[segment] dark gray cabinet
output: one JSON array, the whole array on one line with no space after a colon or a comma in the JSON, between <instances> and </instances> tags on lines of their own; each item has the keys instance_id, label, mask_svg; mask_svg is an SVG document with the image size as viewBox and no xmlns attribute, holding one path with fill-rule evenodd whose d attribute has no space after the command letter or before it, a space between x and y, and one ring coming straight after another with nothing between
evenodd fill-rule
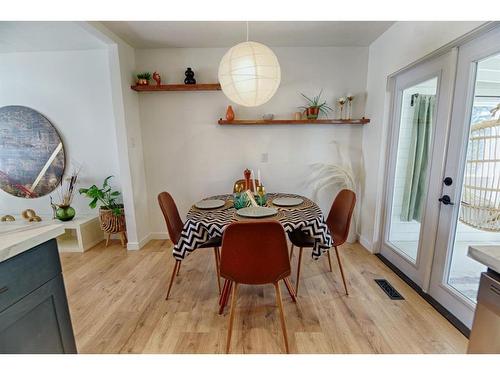
<instances>
[{"instance_id":1,"label":"dark gray cabinet","mask_svg":"<svg viewBox=\"0 0 500 375\"><path fill-rule=\"evenodd\" d=\"M76 353L76 348L63 281L56 240L53 239L0 263L0 353Z\"/></svg>"}]
</instances>

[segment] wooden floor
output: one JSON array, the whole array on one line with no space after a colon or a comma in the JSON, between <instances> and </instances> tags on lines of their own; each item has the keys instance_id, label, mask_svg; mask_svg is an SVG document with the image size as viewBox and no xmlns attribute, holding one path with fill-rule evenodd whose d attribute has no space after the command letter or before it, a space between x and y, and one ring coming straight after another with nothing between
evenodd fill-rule
<instances>
[{"instance_id":1,"label":"wooden floor","mask_svg":"<svg viewBox=\"0 0 500 375\"><path fill-rule=\"evenodd\" d=\"M170 241L151 241L144 250L127 252L116 243L106 249L100 244L84 254L68 253L61 254L65 284L79 353L224 353L228 319L228 311L222 316L217 314L218 294L211 249L197 251L184 261L168 302L164 300L173 262ZM304 256L298 302L294 304L283 286L282 291L291 353L465 353L467 339L382 263L377 257L356 244L341 246L341 253L351 295L345 297L337 263L333 264L335 272L329 273L326 256L314 262L309 256ZM244 286L240 288L232 342L232 353L283 353L283 345L273 285L265 286ZM374 282L373 278L387 278L406 299L403 301L391 301ZM292 280L294 280L297 257L294 255Z\"/></svg>"}]
</instances>

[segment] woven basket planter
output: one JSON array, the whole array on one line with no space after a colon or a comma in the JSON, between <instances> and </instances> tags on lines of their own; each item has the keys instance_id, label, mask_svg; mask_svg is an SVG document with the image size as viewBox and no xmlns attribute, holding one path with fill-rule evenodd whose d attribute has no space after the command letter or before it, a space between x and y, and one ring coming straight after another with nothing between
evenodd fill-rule
<instances>
[{"instance_id":1,"label":"woven basket planter","mask_svg":"<svg viewBox=\"0 0 500 375\"><path fill-rule=\"evenodd\" d=\"M125 219L124 210L125 209L121 208L121 215L115 215L112 210L100 207L99 214L101 229L106 233L112 233L110 234L118 233L126 231L126 224Z\"/></svg>"}]
</instances>

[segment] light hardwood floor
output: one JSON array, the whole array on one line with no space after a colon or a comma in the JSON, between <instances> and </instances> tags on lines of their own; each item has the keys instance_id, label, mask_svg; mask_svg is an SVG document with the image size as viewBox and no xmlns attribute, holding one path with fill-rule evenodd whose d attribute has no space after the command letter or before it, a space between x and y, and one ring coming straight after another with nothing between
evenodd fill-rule
<instances>
[{"instance_id":1,"label":"light hardwood floor","mask_svg":"<svg viewBox=\"0 0 500 375\"><path fill-rule=\"evenodd\" d=\"M199 249L184 261L168 301L164 300L173 262L170 241L151 241L143 250L126 252L116 241L106 249L102 243L84 254L61 253L63 272L77 345L79 353L224 353L228 321L228 311L222 316L217 314L218 294L211 249ZM282 292L291 353L462 353L466 351L467 339L381 262L358 244L341 246L340 250L350 293L345 297L337 263L333 263L334 273L328 272L328 263L325 256L317 261L311 259L309 249L304 253L298 302L294 304L286 292ZM231 353L280 353L284 351L273 286L240 286L231 347ZM374 282L374 278L387 278L406 299L403 301L391 301ZM292 280L294 280L297 257L295 254L292 264Z\"/></svg>"}]
</instances>

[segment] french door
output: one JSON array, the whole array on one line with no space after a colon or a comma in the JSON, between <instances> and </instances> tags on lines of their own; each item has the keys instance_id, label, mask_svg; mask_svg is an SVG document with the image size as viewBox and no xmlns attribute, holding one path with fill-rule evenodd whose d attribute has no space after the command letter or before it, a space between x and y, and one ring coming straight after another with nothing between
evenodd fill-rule
<instances>
[{"instance_id":1,"label":"french door","mask_svg":"<svg viewBox=\"0 0 500 375\"><path fill-rule=\"evenodd\" d=\"M395 77L391 139L389 155L385 221L381 253L411 279L468 327L472 324L480 273L486 268L468 257L467 252L469 245L500 244L500 126L492 112L500 104L500 29L496 28L440 57L422 64Z\"/></svg>"},{"instance_id":2,"label":"french door","mask_svg":"<svg viewBox=\"0 0 500 375\"><path fill-rule=\"evenodd\" d=\"M438 200L440 191L434 187L442 185L441 176L445 156L446 130L448 126L454 78L454 67L456 60L456 51L452 51L447 54L421 64L395 77L393 93L392 128L390 139L388 173L386 192L384 239L382 243L381 254L397 267L424 290L426 281L430 278L429 266L432 261L435 237L439 212Z\"/></svg>"},{"instance_id":3,"label":"french door","mask_svg":"<svg viewBox=\"0 0 500 375\"><path fill-rule=\"evenodd\" d=\"M453 182L449 185L443 185L442 196L449 196L451 204L442 204L439 216L434 258L429 293L469 328L472 324L480 273L487 268L467 256L468 247L476 245L500 245L500 217L497 212L500 207L500 121L496 121L500 111L495 116L492 112L500 103L500 28L496 28L482 36L460 47L458 57L456 80L446 162L443 175Z\"/></svg>"}]
</instances>

